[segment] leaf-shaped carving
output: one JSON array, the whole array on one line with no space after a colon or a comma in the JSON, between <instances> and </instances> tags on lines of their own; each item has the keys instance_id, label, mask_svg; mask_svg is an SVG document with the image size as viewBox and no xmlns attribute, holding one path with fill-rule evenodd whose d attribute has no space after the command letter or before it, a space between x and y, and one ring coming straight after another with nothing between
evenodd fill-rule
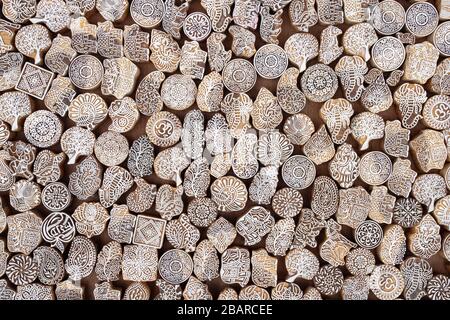
<instances>
[{"instance_id":1,"label":"leaf-shaped carving","mask_svg":"<svg viewBox=\"0 0 450 320\"><path fill-rule=\"evenodd\" d=\"M286 255L286 252L290 247L293 240L295 229L295 221L291 218L286 218L278 221L274 226L271 231L268 235L266 239L266 250L274 255L281 256Z\"/></svg>"},{"instance_id":2,"label":"leaf-shaped carving","mask_svg":"<svg viewBox=\"0 0 450 320\"><path fill-rule=\"evenodd\" d=\"M71 174L68 187L71 193L81 200L85 200L94 195L100 187L102 181L101 177L102 173L102 169L97 161L94 156L89 156L82 161L78 166L77 164L76 170Z\"/></svg>"},{"instance_id":3,"label":"leaf-shaped carving","mask_svg":"<svg viewBox=\"0 0 450 320\"><path fill-rule=\"evenodd\" d=\"M231 152L232 148L232 138L231 133L226 120L224 116L219 113L215 113L212 117L207 123L205 133L206 147L211 154L214 155Z\"/></svg>"},{"instance_id":4,"label":"leaf-shaped carving","mask_svg":"<svg viewBox=\"0 0 450 320\"><path fill-rule=\"evenodd\" d=\"M119 280L119 274L121 270L122 258L122 249L120 244L116 241L112 241L104 245L97 258L97 263L95 267L95 273L97 274L97 278L101 281L115 281Z\"/></svg>"},{"instance_id":5,"label":"leaf-shaped carving","mask_svg":"<svg viewBox=\"0 0 450 320\"><path fill-rule=\"evenodd\" d=\"M152 168L154 160L154 148L147 136L143 135L134 141L133 142L129 152L128 160L127 165L129 172L135 177L141 177L152 174Z\"/></svg>"},{"instance_id":6,"label":"leaf-shaped carving","mask_svg":"<svg viewBox=\"0 0 450 320\"><path fill-rule=\"evenodd\" d=\"M291 67L286 70L281 76L278 82L277 87L277 100L280 106L286 113L293 114L298 114L306 105L306 99L304 94L297 86L298 79L300 72L297 68Z\"/></svg>"},{"instance_id":7,"label":"leaf-shaped carving","mask_svg":"<svg viewBox=\"0 0 450 320\"><path fill-rule=\"evenodd\" d=\"M206 158L202 157L197 159L190 164L185 173L183 185L186 195L190 197L206 197L210 182L210 178L209 167L208 162Z\"/></svg>"},{"instance_id":8,"label":"leaf-shaped carving","mask_svg":"<svg viewBox=\"0 0 450 320\"><path fill-rule=\"evenodd\" d=\"M194 269L194 273L197 278L201 281L211 281L219 276L219 259L216 251L211 241L206 239L201 241L195 250L193 257Z\"/></svg>"},{"instance_id":9,"label":"leaf-shaped carving","mask_svg":"<svg viewBox=\"0 0 450 320\"><path fill-rule=\"evenodd\" d=\"M334 157L335 153L335 148L333 142L324 125L322 125L309 139L305 144L303 150L304 154L312 161L317 165L330 161Z\"/></svg>"},{"instance_id":10,"label":"leaf-shaped carving","mask_svg":"<svg viewBox=\"0 0 450 320\"><path fill-rule=\"evenodd\" d=\"M255 101L254 102L253 107L251 111L252 122L255 129L265 131L269 130L274 129L282 122L283 118L281 107L279 105L277 99L269 90L264 87L262 87L259 92Z\"/></svg>"},{"instance_id":11,"label":"leaf-shaped carving","mask_svg":"<svg viewBox=\"0 0 450 320\"><path fill-rule=\"evenodd\" d=\"M40 282L46 285L54 285L58 283L63 279L65 271L64 268L64 263L62 257L59 252L50 247L42 246L34 250L33 254L33 258L37 263L39 267L39 271L38 276Z\"/></svg>"},{"instance_id":12,"label":"leaf-shaped carving","mask_svg":"<svg viewBox=\"0 0 450 320\"><path fill-rule=\"evenodd\" d=\"M329 218L337 212L339 204L339 192L338 187L334 180L326 176L318 176L314 182L311 203L311 208L318 218L324 220Z\"/></svg>"},{"instance_id":13,"label":"leaf-shaped carving","mask_svg":"<svg viewBox=\"0 0 450 320\"><path fill-rule=\"evenodd\" d=\"M191 224L186 214L181 214L177 220L172 220L167 223L166 230L166 237L170 244L174 247L178 249L184 249L188 252L191 252L195 250L196 244L200 237L200 232L196 227Z\"/></svg>"},{"instance_id":14,"label":"leaf-shaped carving","mask_svg":"<svg viewBox=\"0 0 450 320\"><path fill-rule=\"evenodd\" d=\"M76 236L73 240L69 250L68 257L65 263L65 268L71 280L78 281L90 275L94 268L96 261L96 251L94 243L89 239L83 236Z\"/></svg>"},{"instance_id":15,"label":"leaf-shaped carving","mask_svg":"<svg viewBox=\"0 0 450 320\"><path fill-rule=\"evenodd\" d=\"M380 260L384 263L393 265L400 264L403 260L406 250L406 238L402 227L398 225L392 225L384 231L384 236L378 248L378 252Z\"/></svg>"},{"instance_id":16,"label":"leaf-shaped carving","mask_svg":"<svg viewBox=\"0 0 450 320\"><path fill-rule=\"evenodd\" d=\"M197 98L197 104L199 109L204 112L216 112L220 110L220 106L223 96L223 89L222 76L217 71L213 71L204 77L200 84L199 83Z\"/></svg>"},{"instance_id":17,"label":"leaf-shaped carving","mask_svg":"<svg viewBox=\"0 0 450 320\"><path fill-rule=\"evenodd\" d=\"M204 117L202 112L197 109L195 109L188 112L185 117L184 121L181 135L181 139L183 150L187 157L192 159L196 159L202 156L204 143L205 142L204 133Z\"/></svg>"}]
</instances>

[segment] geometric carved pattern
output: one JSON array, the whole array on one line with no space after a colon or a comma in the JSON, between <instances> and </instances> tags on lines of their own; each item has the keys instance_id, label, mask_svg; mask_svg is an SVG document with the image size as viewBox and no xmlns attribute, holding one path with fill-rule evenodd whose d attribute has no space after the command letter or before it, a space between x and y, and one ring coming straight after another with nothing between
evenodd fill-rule
<instances>
[{"instance_id":1,"label":"geometric carved pattern","mask_svg":"<svg viewBox=\"0 0 450 320\"><path fill-rule=\"evenodd\" d=\"M134 244L146 245L155 248L160 249L162 246L165 232L166 220L161 219L142 215L138 215L136 220L136 224L134 232L133 241Z\"/></svg>"}]
</instances>

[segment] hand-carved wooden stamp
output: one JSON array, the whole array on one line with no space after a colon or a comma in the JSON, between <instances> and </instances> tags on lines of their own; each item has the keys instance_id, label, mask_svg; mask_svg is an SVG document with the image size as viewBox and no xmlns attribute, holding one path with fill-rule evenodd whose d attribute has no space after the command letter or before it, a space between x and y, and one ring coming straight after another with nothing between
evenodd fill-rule
<instances>
[{"instance_id":1,"label":"hand-carved wooden stamp","mask_svg":"<svg viewBox=\"0 0 450 320\"><path fill-rule=\"evenodd\" d=\"M262 77L266 79L273 79L277 78L283 74L287 67L288 63L288 59L289 53L284 50L279 46L275 44L266 44L258 49L253 59L253 63L258 74Z\"/></svg>"},{"instance_id":2,"label":"hand-carved wooden stamp","mask_svg":"<svg viewBox=\"0 0 450 320\"><path fill-rule=\"evenodd\" d=\"M52 81L51 86L46 95L44 99L44 103L47 108L54 113L64 117L69 108L71 103L77 94L69 78L60 76L58 76Z\"/></svg>"},{"instance_id":3,"label":"hand-carved wooden stamp","mask_svg":"<svg viewBox=\"0 0 450 320\"><path fill-rule=\"evenodd\" d=\"M43 100L47 93L49 89L54 76L54 73L47 70L36 65L26 62L23 68L17 83L15 89L25 93L40 100Z\"/></svg>"},{"instance_id":4,"label":"hand-carved wooden stamp","mask_svg":"<svg viewBox=\"0 0 450 320\"><path fill-rule=\"evenodd\" d=\"M370 141L383 138L384 134L385 126L384 121L382 117L376 114L369 112L361 112L355 116L351 119L350 128L353 136L360 146L360 150L364 150L368 149Z\"/></svg>"},{"instance_id":5,"label":"hand-carved wooden stamp","mask_svg":"<svg viewBox=\"0 0 450 320\"><path fill-rule=\"evenodd\" d=\"M301 87L307 99L308 99L314 102L324 102L332 98L335 94L337 90L338 86L338 79L336 73L329 66L322 64L315 64L306 69L302 76L301 81Z\"/></svg>"},{"instance_id":6,"label":"hand-carved wooden stamp","mask_svg":"<svg viewBox=\"0 0 450 320\"><path fill-rule=\"evenodd\" d=\"M255 44L256 36L250 31L238 25L233 25L229 27L229 31L232 37L232 51L236 56L245 58L249 58L253 56L256 52Z\"/></svg>"},{"instance_id":7,"label":"hand-carved wooden stamp","mask_svg":"<svg viewBox=\"0 0 450 320\"><path fill-rule=\"evenodd\" d=\"M232 14L233 22L238 25L244 28L249 28L254 30L257 29L261 2L256 0L236 0L234 6L233 12Z\"/></svg>"},{"instance_id":8,"label":"hand-carved wooden stamp","mask_svg":"<svg viewBox=\"0 0 450 320\"><path fill-rule=\"evenodd\" d=\"M98 48L97 41L97 26L89 23L85 17L79 17L75 19L72 19L70 23L70 27L72 38L72 46L79 54L97 53Z\"/></svg>"},{"instance_id":9,"label":"hand-carved wooden stamp","mask_svg":"<svg viewBox=\"0 0 450 320\"><path fill-rule=\"evenodd\" d=\"M362 23L350 26L345 32L342 39L344 49L347 54L356 55L360 57L365 61L367 61L371 58L370 52L370 48L377 42L378 38L374 28L371 24L367 23Z\"/></svg>"},{"instance_id":10,"label":"hand-carved wooden stamp","mask_svg":"<svg viewBox=\"0 0 450 320\"><path fill-rule=\"evenodd\" d=\"M52 44L49 50L46 54L44 60L47 67L52 71L62 76L66 75L70 63L75 57L78 53L72 47L72 39L68 37L58 34L56 38L53 39Z\"/></svg>"},{"instance_id":11,"label":"hand-carved wooden stamp","mask_svg":"<svg viewBox=\"0 0 450 320\"><path fill-rule=\"evenodd\" d=\"M447 195L446 194L446 188L445 181L443 177L437 174L422 174L417 177L413 185L412 189L412 193L415 199L426 206L428 208L428 212L432 212L434 209L434 202Z\"/></svg>"},{"instance_id":12,"label":"hand-carved wooden stamp","mask_svg":"<svg viewBox=\"0 0 450 320\"><path fill-rule=\"evenodd\" d=\"M51 41L50 34L49 30L44 26L39 24L32 24L23 27L19 29L15 37L15 46L19 52L28 57L34 59L34 64L40 64L43 62L42 57L43 53L49 49L51 45Z\"/></svg>"},{"instance_id":13,"label":"hand-carved wooden stamp","mask_svg":"<svg viewBox=\"0 0 450 320\"><path fill-rule=\"evenodd\" d=\"M439 22L439 18L437 10L433 4L426 2L418 2L412 4L406 11L406 19L405 24L407 29L412 33L418 37L425 37L431 34L436 28Z\"/></svg>"},{"instance_id":14,"label":"hand-carved wooden stamp","mask_svg":"<svg viewBox=\"0 0 450 320\"><path fill-rule=\"evenodd\" d=\"M78 88L85 90L89 90L97 88L100 84L102 80L104 72L103 66L99 59L92 55L80 55L71 61L69 68L69 77L74 85Z\"/></svg>"},{"instance_id":15,"label":"hand-carved wooden stamp","mask_svg":"<svg viewBox=\"0 0 450 320\"><path fill-rule=\"evenodd\" d=\"M303 148L305 155L317 165L327 162L331 160L335 154L335 150L333 142L331 136L327 132L325 125L322 125L309 139L305 144Z\"/></svg>"},{"instance_id":16,"label":"hand-carved wooden stamp","mask_svg":"<svg viewBox=\"0 0 450 320\"><path fill-rule=\"evenodd\" d=\"M392 163L389 157L385 153L378 151L372 151L365 154L361 157L360 166L360 176L361 180L370 185L382 185L388 180L391 175L392 171Z\"/></svg>"},{"instance_id":17,"label":"hand-carved wooden stamp","mask_svg":"<svg viewBox=\"0 0 450 320\"><path fill-rule=\"evenodd\" d=\"M104 22L99 22L97 29L97 51L101 56L109 59L118 58L122 57L124 53L123 44L123 29L115 28L111 21L106 21Z\"/></svg>"},{"instance_id":18,"label":"hand-carved wooden stamp","mask_svg":"<svg viewBox=\"0 0 450 320\"><path fill-rule=\"evenodd\" d=\"M140 63L149 61L150 49L148 48L150 40L150 34L146 32L142 32L137 24L134 24L130 26L126 25L124 28L124 35L123 33L124 41L124 55L129 59L134 62Z\"/></svg>"},{"instance_id":19,"label":"hand-carved wooden stamp","mask_svg":"<svg viewBox=\"0 0 450 320\"><path fill-rule=\"evenodd\" d=\"M424 172L428 172L433 169L442 169L444 165L447 158L447 149L444 142L444 138L441 132L429 129L425 129L410 142L410 146L413 154L415 158L416 162L420 169Z\"/></svg>"},{"instance_id":20,"label":"hand-carved wooden stamp","mask_svg":"<svg viewBox=\"0 0 450 320\"><path fill-rule=\"evenodd\" d=\"M179 66L181 73L190 77L194 79L203 79L207 58L207 52L202 50L198 42L196 41L186 41L181 49L181 58Z\"/></svg>"},{"instance_id":21,"label":"hand-carved wooden stamp","mask_svg":"<svg viewBox=\"0 0 450 320\"><path fill-rule=\"evenodd\" d=\"M338 147L336 152L333 158L329 164L329 169L331 177L343 188L347 188L351 187L359 175L359 167L360 159L356 152L355 152L350 144L345 143Z\"/></svg>"},{"instance_id":22,"label":"hand-carved wooden stamp","mask_svg":"<svg viewBox=\"0 0 450 320\"><path fill-rule=\"evenodd\" d=\"M308 61L316 57L319 53L319 43L316 37L311 34L307 33L296 33L291 36L287 39L285 43L284 48L288 57L290 61L298 67L300 72L302 72L306 69L306 65Z\"/></svg>"},{"instance_id":23,"label":"hand-carved wooden stamp","mask_svg":"<svg viewBox=\"0 0 450 320\"><path fill-rule=\"evenodd\" d=\"M386 35L392 35L400 31L403 27L406 19L405 15L405 11L402 5L398 2L394 0L386 0L388 1L383 1L376 4L371 13L371 19L372 19L374 28L381 34Z\"/></svg>"},{"instance_id":24,"label":"hand-carved wooden stamp","mask_svg":"<svg viewBox=\"0 0 450 320\"><path fill-rule=\"evenodd\" d=\"M344 23L344 19L343 0L319 0L317 3L317 9L319 21L321 24L328 25L336 25Z\"/></svg>"},{"instance_id":25,"label":"hand-carved wooden stamp","mask_svg":"<svg viewBox=\"0 0 450 320\"><path fill-rule=\"evenodd\" d=\"M341 56L344 51L344 48L340 46L337 37L342 34L342 31L338 28L334 26L329 26L323 30L320 37L320 43L318 56L319 62L325 64L329 64Z\"/></svg>"},{"instance_id":26,"label":"hand-carved wooden stamp","mask_svg":"<svg viewBox=\"0 0 450 320\"><path fill-rule=\"evenodd\" d=\"M406 59L405 59L403 80L407 81L416 82L420 84L425 84L432 76L435 73L439 56L439 52L430 42L426 41L424 42L407 46L406 49Z\"/></svg>"},{"instance_id":27,"label":"hand-carved wooden stamp","mask_svg":"<svg viewBox=\"0 0 450 320\"><path fill-rule=\"evenodd\" d=\"M101 88L102 94L107 95L114 95L117 99L121 99L133 92L136 80L139 74L139 68L135 64L125 57L120 57L122 58L106 59L103 61L104 69Z\"/></svg>"},{"instance_id":28,"label":"hand-carved wooden stamp","mask_svg":"<svg viewBox=\"0 0 450 320\"><path fill-rule=\"evenodd\" d=\"M181 38L180 30L182 27L188 11L189 7L190 1L186 1L177 6L175 0L166 0L164 3L164 11L162 21L162 27L164 31L172 35L174 38L179 39Z\"/></svg>"},{"instance_id":29,"label":"hand-carved wooden stamp","mask_svg":"<svg viewBox=\"0 0 450 320\"><path fill-rule=\"evenodd\" d=\"M401 41L394 37L390 36L386 36L381 38L372 46L371 53L371 58L374 66L385 72L393 71L399 68L403 63L405 59L406 53L405 49Z\"/></svg>"},{"instance_id":30,"label":"hand-carved wooden stamp","mask_svg":"<svg viewBox=\"0 0 450 320\"><path fill-rule=\"evenodd\" d=\"M275 44L279 43L278 37L281 32L281 26L283 21L282 17L283 9L275 10L274 9L275 13L271 15L270 8L266 6L262 6L260 10L261 23L260 24L260 35L263 41L268 43Z\"/></svg>"},{"instance_id":31,"label":"hand-carved wooden stamp","mask_svg":"<svg viewBox=\"0 0 450 320\"><path fill-rule=\"evenodd\" d=\"M155 27L159 25L163 18L164 12L164 2L161 0L132 0L130 7L130 14L133 20L139 25L144 28L151 28Z\"/></svg>"}]
</instances>

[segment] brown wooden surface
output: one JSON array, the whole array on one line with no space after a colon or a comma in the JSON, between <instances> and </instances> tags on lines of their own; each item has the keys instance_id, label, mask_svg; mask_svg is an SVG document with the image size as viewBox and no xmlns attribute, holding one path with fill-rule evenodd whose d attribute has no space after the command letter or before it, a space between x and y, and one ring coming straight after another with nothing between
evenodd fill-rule
<instances>
[{"instance_id":1,"label":"brown wooden surface","mask_svg":"<svg viewBox=\"0 0 450 320\"><path fill-rule=\"evenodd\" d=\"M322 104L308 101L302 112L308 115L314 123L316 130L323 124L319 116L319 110ZM254 101L260 88L265 87L275 94L278 79L268 80L259 77L253 89L247 93ZM283 22L279 45L283 46L288 37L297 31L290 24L286 6L283 15ZM134 140L145 133L145 127L148 117L141 115L140 120L132 131L124 134L128 139L130 146ZM450 268L449 263L438 254L429 260L433 267L435 274L443 273L448 275ZM93 299L92 293L95 283L99 283L94 273L80 282L85 289L85 298ZM228 286L217 278L207 284L214 298L216 298L222 289ZM239 212L231 213L221 213L220 215L233 223L254 204L249 200L245 209ZM140 69L140 73L137 84L150 72L156 69L151 62L137 64ZM278 257L278 281L283 281L288 277L284 264L284 257ZM103 245L110 241L105 228L103 235L92 238L99 252ZM393 104L390 109L379 114L386 120L398 119L396 108ZM108 128L111 119L107 118L104 122L99 125L94 131L97 137ZM311 187L301 191L304 201L304 207L310 207ZM68 183L69 174L74 171L76 165L65 165L62 181ZM196 11L206 12L201 6L199 0L193 0L189 9L189 13ZM154 175L145 177L146 180L159 186L165 183L174 183L162 180ZM382 140L371 141L368 151L377 150L382 150ZM104 20L97 12L86 16L91 24ZM41 205L33 211L43 219L50 213ZM317 175L328 175L328 163L317 166ZM112 286L122 289L122 295L130 281L115 281ZM320 33L325 27L317 24L309 31L319 39ZM123 28L124 25L128 25L134 23L129 15L121 23L114 23L115 27ZM71 214L81 202L74 198L70 207L64 211ZM186 113L196 107L195 103L191 108L183 111L173 111L182 121ZM349 239L353 241L353 232L349 227L343 226L343 232ZM303 290L312 285L312 281L296 280ZM411 131L411 140L425 126L421 123ZM355 150L361 156L357 142L350 135L347 142L352 144ZM154 282L149 283L152 299L156 296L158 290ZM356 114L365 110L358 101L352 104ZM65 130L75 125L67 116L63 120ZM243 238L238 235L232 246L244 246ZM231 49L231 36L228 34L224 44L227 50ZM22 133L16 133L10 140L26 140ZM46 109L42 101L34 100L36 109ZM264 247L265 243L264 238L258 245L247 247L248 250ZM166 239L163 247L159 252L159 256L171 246ZM358 178L355 184L363 186L370 192L371 188L365 184ZM146 214L159 217L153 206ZM256 44L257 48L264 44L256 31L257 40ZM3 192L2 197L4 206L8 203L8 194ZM116 99L111 96L102 96L108 104ZM59 143L50 149L55 152L62 152ZM301 146L295 146L294 154L303 154ZM280 171L278 189L286 186L282 180ZM201 240L206 238L206 228L201 228ZM319 244L324 240L324 229L317 239ZM121 204L125 203L126 194L116 203ZM206 51L206 40L200 43L202 49ZM206 120L212 118L213 112L204 115ZM318 62L316 58L308 63L308 67ZM339 87L336 97L342 97L342 91ZM185 211L189 200L184 194L185 206ZM180 48L186 39L184 36L179 42ZM337 26L344 31L349 25ZM6 241L6 230L0 237ZM239 293L240 285L232 285ZM251 183L251 179L244 181L248 187ZM345 276L349 275L346 269L342 267ZM413 255L408 250L405 258ZM323 298L341 298L337 295ZM64 31L63 34L70 36L70 31ZM413 162L413 169L417 170L413 159L409 159ZM101 95L100 89L92 91ZM318 249L312 251L319 257ZM155 154L161 150L156 146ZM407 7L406 1L399 1ZM443 230L441 234L443 238L446 234ZM66 258L68 249L67 247L64 255ZM99 59L103 60L102 56L96 55ZM78 89L78 93L87 92ZM90 201L98 201L98 198L94 198ZM274 213L275 220L280 219ZM126 161L121 165L126 168ZM321 265L326 264L321 258ZM370 299L375 298L371 292ZM195 79L197 86L200 81ZM330 65L334 67L336 61ZM377 257L377 264L381 263ZM287 114L283 113L286 120ZM417 39L422 42L425 39ZM209 66L205 73L209 72ZM283 122L278 128L282 128ZM215 179L211 177L211 183ZM270 210L270 206L264 206ZM229 174L233 175L231 169ZM389 74L385 74L386 79ZM134 93L130 96L134 98ZM165 106L163 110L168 110ZM42 245L46 245L43 241Z\"/></svg>"}]
</instances>

